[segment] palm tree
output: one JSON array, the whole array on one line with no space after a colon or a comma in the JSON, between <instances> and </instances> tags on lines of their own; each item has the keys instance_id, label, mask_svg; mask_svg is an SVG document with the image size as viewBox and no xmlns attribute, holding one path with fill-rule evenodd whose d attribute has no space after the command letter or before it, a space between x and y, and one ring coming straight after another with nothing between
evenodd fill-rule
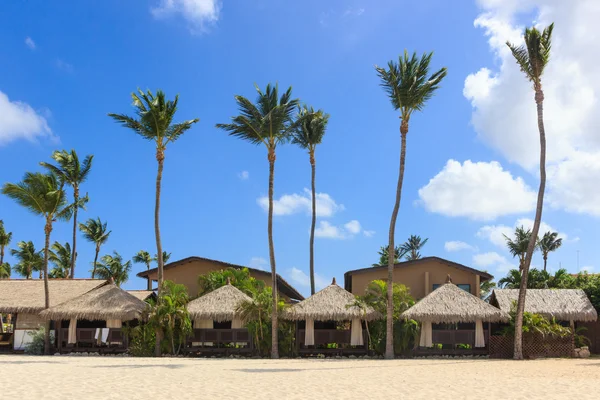
<instances>
[{"instance_id":1,"label":"palm tree","mask_svg":"<svg viewBox=\"0 0 600 400\"><path fill-rule=\"evenodd\" d=\"M416 260L421 258L420 249L428 242L428 238L423 239L417 235L411 235L405 243L400 246L403 254L406 254L405 259L408 261Z\"/></svg>"},{"instance_id":2,"label":"palm tree","mask_svg":"<svg viewBox=\"0 0 600 400\"><path fill-rule=\"evenodd\" d=\"M514 289L519 288L521 280L521 275L520 270L512 269L508 272L507 276L498 280L498 286L501 288Z\"/></svg>"},{"instance_id":3,"label":"palm tree","mask_svg":"<svg viewBox=\"0 0 600 400\"><path fill-rule=\"evenodd\" d=\"M123 262L123 258L118 252L114 251L112 255L106 255L101 258L101 262L98 264L96 274L102 279L111 280L119 287L128 280L131 267L131 261Z\"/></svg>"},{"instance_id":4,"label":"palm tree","mask_svg":"<svg viewBox=\"0 0 600 400\"><path fill-rule=\"evenodd\" d=\"M50 251L50 238L53 227L53 222L57 220L68 220L71 216L73 208L76 208L77 204L68 206L67 204L65 191L63 189L63 184L55 174L29 173L25 174L23 181L15 184L9 183L5 184L2 189L2 193L13 199L32 212L43 217L45 221L45 239L43 268L44 274L45 308L48 308L50 303L48 283L48 263ZM45 332L45 354L49 354L50 349L49 322L47 322Z\"/></svg>"},{"instance_id":5,"label":"palm tree","mask_svg":"<svg viewBox=\"0 0 600 400\"><path fill-rule=\"evenodd\" d=\"M282 144L289 141L297 124L293 119L293 113L300 101L292 98L292 90L291 86L280 98L278 94L278 85L272 86L268 84L264 93L256 86L258 95L256 105L243 96L235 96L240 112L238 116L232 117L231 124L217 124L217 128L223 129L231 135L256 145L264 144L267 149L269 165L269 185L268 196L269 200L268 215L268 236L270 261L272 277L273 300L273 309L276 310L278 302L276 266L272 229L274 185L274 173L277 145ZM274 311L271 315L272 321L272 345L271 358L279 358L278 345L278 315Z\"/></svg>"},{"instance_id":6,"label":"palm tree","mask_svg":"<svg viewBox=\"0 0 600 400\"><path fill-rule=\"evenodd\" d=\"M36 250L32 241L27 242L21 241L17 243L17 249L11 249L10 254L18 260L17 264L13 266L13 270L27 279L31 279L34 272L39 271L41 280L43 268L43 256L41 251Z\"/></svg>"},{"instance_id":7,"label":"palm tree","mask_svg":"<svg viewBox=\"0 0 600 400\"><path fill-rule=\"evenodd\" d=\"M50 272L50 278L69 278L69 272L72 266L71 259L72 256L71 247L69 243L62 244L56 241L51 247L51 253L49 259L55 266Z\"/></svg>"},{"instance_id":8,"label":"palm tree","mask_svg":"<svg viewBox=\"0 0 600 400\"><path fill-rule=\"evenodd\" d=\"M381 266L388 265L389 250L388 246L381 246L378 253L380 257L378 264L373 264L373 267L377 267ZM405 254L400 246L396 246L394 253L394 264L399 263Z\"/></svg>"},{"instance_id":9,"label":"palm tree","mask_svg":"<svg viewBox=\"0 0 600 400\"><path fill-rule=\"evenodd\" d=\"M94 260L92 274L91 276L94 280L96 271L98 257L101 247L108 239L112 231L107 231L107 222L102 222L99 217L96 219L89 219L84 223L79 223L79 228L85 238L89 241L95 244L95 256Z\"/></svg>"},{"instance_id":10,"label":"palm tree","mask_svg":"<svg viewBox=\"0 0 600 400\"><path fill-rule=\"evenodd\" d=\"M316 167L315 154L316 146L320 144L325 133L328 122L329 115L320 110L316 111L311 107L305 106L299 109L299 120L300 122L294 132L293 139L293 143L308 151L311 168L312 208L312 216L310 236L309 253L311 294L315 294L314 251L314 235L316 223L316 194L315 179Z\"/></svg>"},{"instance_id":11,"label":"palm tree","mask_svg":"<svg viewBox=\"0 0 600 400\"><path fill-rule=\"evenodd\" d=\"M163 251L162 254L163 265L167 263L169 263L168 262L170 258L172 253L168 253L165 251ZM155 261L158 261L158 256L156 253L153 260Z\"/></svg>"},{"instance_id":12,"label":"palm tree","mask_svg":"<svg viewBox=\"0 0 600 400\"><path fill-rule=\"evenodd\" d=\"M541 251L543 256L544 264L544 271L548 270L547 269L547 262L548 254L556 250L561 247L562 243L562 238L558 238L558 232L546 232L542 238L538 240L537 246Z\"/></svg>"},{"instance_id":13,"label":"palm tree","mask_svg":"<svg viewBox=\"0 0 600 400\"><path fill-rule=\"evenodd\" d=\"M133 256L132 260L134 263L138 263L145 264L147 268L147 270L150 270L150 266L153 260L154 260L150 254L150 253L144 250L141 250ZM152 290L152 280L148 277L147 284L147 290Z\"/></svg>"},{"instance_id":14,"label":"palm tree","mask_svg":"<svg viewBox=\"0 0 600 400\"><path fill-rule=\"evenodd\" d=\"M12 238L12 232L6 232L3 220L0 220L0 266L4 264L4 260L5 248L9 245Z\"/></svg>"},{"instance_id":15,"label":"palm tree","mask_svg":"<svg viewBox=\"0 0 600 400\"><path fill-rule=\"evenodd\" d=\"M55 151L51 156L58 165L56 166L42 161L40 164L56 175L65 183L73 188L74 204L76 205L73 209L73 230L72 237L73 245L69 269L66 277L75 278L75 266L77 255L76 249L77 217L78 208L85 208L85 204L89 201L88 195L80 199L79 191L80 185L86 181L92 166L93 155L87 155L81 164L75 149L69 152L63 150L61 151Z\"/></svg>"},{"instance_id":16,"label":"palm tree","mask_svg":"<svg viewBox=\"0 0 600 400\"><path fill-rule=\"evenodd\" d=\"M414 52L411 58L406 51L399 58L398 63L391 60L388 64L388 69L376 66L376 70L381 80L381 84L387 93L395 110L400 111L400 128L401 140L400 163L395 202L391 218L389 232L388 283L387 290L388 302L387 306L386 345L385 357L389 359L394 358L393 341L393 323L392 316L393 312L392 299L393 273L395 256L393 256L395 249L394 242L396 221L400 205L405 165L406 149L406 139L409 128L410 117L414 111L421 111L426 103L440 86L441 81L447 74L446 68L442 68L429 76L429 66L433 53L425 54L419 59Z\"/></svg>"},{"instance_id":17,"label":"palm tree","mask_svg":"<svg viewBox=\"0 0 600 400\"><path fill-rule=\"evenodd\" d=\"M523 359L522 348L522 327L526 293L528 272L536 245L537 238L541 222L546 179L546 171L545 167L546 157L546 141L543 117L543 106L544 96L541 79L543 72L549 61L551 48L551 38L554 24L551 24L541 32L534 27L526 29L524 35L525 45L516 46L507 41L507 45L510 49L522 72L524 72L528 80L533 83L534 97L537 109L537 119L540 143L540 183L538 193L535 218L532 232L523 266L523 273L516 312L515 325L514 359Z\"/></svg>"},{"instance_id":18,"label":"palm tree","mask_svg":"<svg viewBox=\"0 0 600 400\"><path fill-rule=\"evenodd\" d=\"M523 272L525 261L529 243L532 236L531 230L525 230L523 226L515 228L515 235L514 239L504 235L508 249L512 256L519 258L519 271ZM537 249L537 245L534 249Z\"/></svg>"},{"instance_id":19,"label":"palm tree","mask_svg":"<svg viewBox=\"0 0 600 400\"><path fill-rule=\"evenodd\" d=\"M166 149L168 144L175 141L195 124L199 119L194 119L178 123L173 123L173 119L177 110L178 100L177 94L174 101L166 100L164 91L158 90L155 95L149 90L145 93L138 88L138 93L132 93L133 104L136 109L137 119L123 114L107 114L128 129L132 130L143 138L154 142L156 146L156 158L158 165L156 184L155 209L154 217L155 221L155 234L158 258L158 291L160 292L163 280L163 267L164 263L162 257L163 253L161 240L159 219L160 211L160 200L162 176Z\"/></svg>"},{"instance_id":20,"label":"palm tree","mask_svg":"<svg viewBox=\"0 0 600 400\"><path fill-rule=\"evenodd\" d=\"M0 279L9 279L11 275L11 267L9 263L5 262L5 263L0 264Z\"/></svg>"}]
</instances>

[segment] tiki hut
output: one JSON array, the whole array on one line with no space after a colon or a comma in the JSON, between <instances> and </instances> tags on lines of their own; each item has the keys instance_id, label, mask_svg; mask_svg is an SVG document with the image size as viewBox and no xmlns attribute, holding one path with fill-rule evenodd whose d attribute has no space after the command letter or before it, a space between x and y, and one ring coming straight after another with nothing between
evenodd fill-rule
<instances>
[{"instance_id":1,"label":"tiki hut","mask_svg":"<svg viewBox=\"0 0 600 400\"><path fill-rule=\"evenodd\" d=\"M134 296L140 300L145 301L151 298L156 298L156 294L154 291L150 290L127 290L127 294L128 293Z\"/></svg>"},{"instance_id":2,"label":"tiki hut","mask_svg":"<svg viewBox=\"0 0 600 400\"><path fill-rule=\"evenodd\" d=\"M547 318L554 319L561 321L576 321L587 322L596 321L598 317L597 312L583 290L579 289L527 289L526 294L525 311L542 315ZM505 312L509 313L514 302L518 301L519 289L494 289L490 298L490 303Z\"/></svg>"},{"instance_id":3,"label":"tiki hut","mask_svg":"<svg viewBox=\"0 0 600 400\"><path fill-rule=\"evenodd\" d=\"M448 276L447 283L437 288L413 306L401 314L402 318L415 320L421 323L420 347L432 347L433 343L456 345L460 343L469 344L474 347L481 348L486 346L483 326L483 322L493 322L506 321L510 318L507 313L485 302L479 298L461 289L452 283ZM474 341L470 332L461 332L457 328L449 332L438 331L434 341L432 324L457 324L461 323L475 323Z\"/></svg>"},{"instance_id":4,"label":"tiki hut","mask_svg":"<svg viewBox=\"0 0 600 400\"><path fill-rule=\"evenodd\" d=\"M363 346L367 349L369 344L364 341L362 322L381 318L380 314L369 306L361 307L355 305L356 296L337 285L334 277L332 284L304 300L292 306L283 313L282 318L293 321L305 321L305 327L304 332L297 329L299 351L303 352L299 345L308 346L325 345L329 343L346 344L353 346ZM334 322L351 321L351 327L350 331L339 329L318 329L315 336L315 321L326 322Z\"/></svg>"}]
</instances>

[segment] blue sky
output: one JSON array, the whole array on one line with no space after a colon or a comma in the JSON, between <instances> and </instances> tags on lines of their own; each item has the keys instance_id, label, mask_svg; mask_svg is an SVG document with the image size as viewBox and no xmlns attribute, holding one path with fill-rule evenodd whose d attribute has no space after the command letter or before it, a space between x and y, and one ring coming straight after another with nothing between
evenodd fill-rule
<instances>
[{"instance_id":1,"label":"blue sky","mask_svg":"<svg viewBox=\"0 0 600 400\"><path fill-rule=\"evenodd\" d=\"M385 243L394 198L399 152L399 119L380 86L373 66L396 58L404 51L435 51L432 68L448 67L448 77L423 112L411 118L403 199L396 232L398 243L414 233L430 239L422 254L441 256L501 276L516 263L502 246L502 234L531 219L538 180L536 163L538 151L533 93L503 47L506 40L518 41L524 25L557 21L553 64L546 74L546 107L549 150L549 186L543 221L565 238L563 247L549 258L549 268L567 267L573 273L582 268L597 271L596 227L600 209L600 195L595 187L600 175L597 104L600 83L595 52L577 50L597 42L593 22L600 14L596 3L584 0L571 7L552 0L502 2L483 0L476 2L319 1L289 2L274 1L158 0L124 2L107 0L100 2L4 2L0 9L0 183L17 182L56 149L75 149L80 155L94 154L94 166L88 182L82 188L92 199L80 219L102 217L113 232L102 253L117 251L127 258L142 248L154 252L153 207L156 162L152 145L108 119L107 112L132 113L129 94L137 88L162 89L170 96L181 95L177 120L200 118L200 122L166 151L161 220L163 246L177 259L195 255L268 269L267 218L260 199L267 194L268 167L265 149L232 138L214 127L236 114L234 94L255 98L254 86L277 81L282 88L292 85L295 97L332 115L326 136L317 153L317 190L320 194L316 265L320 287L349 270L366 267L377 261L377 250ZM307 294L309 212L306 190L310 185L308 154L290 144L278 150L275 181L276 215L274 225L277 270L301 291ZM40 249L43 244L43 222L3 195L0 199L0 217L16 241L33 240ZM79 238L77 277L88 277L95 247ZM71 223L57 223L51 240L69 241ZM134 275L145 267L135 264L127 288L143 288L143 282ZM541 266L539 253L533 263Z\"/></svg>"}]
</instances>

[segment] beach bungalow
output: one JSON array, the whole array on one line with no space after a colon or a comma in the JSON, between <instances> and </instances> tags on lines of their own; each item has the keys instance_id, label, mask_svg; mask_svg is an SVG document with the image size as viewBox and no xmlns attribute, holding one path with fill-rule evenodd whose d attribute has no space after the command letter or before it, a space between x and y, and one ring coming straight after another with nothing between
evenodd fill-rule
<instances>
[{"instance_id":1,"label":"beach bungalow","mask_svg":"<svg viewBox=\"0 0 600 400\"><path fill-rule=\"evenodd\" d=\"M383 318L374 309L368 306L362 307L355 305L355 296L349 292L337 285L334 277L332 284L304 300L293 305L283 312L282 318L296 322L296 346L299 354L367 354L369 348L368 335L363 322Z\"/></svg>"},{"instance_id":2,"label":"beach bungalow","mask_svg":"<svg viewBox=\"0 0 600 400\"><path fill-rule=\"evenodd\" d=\"M45 307L44 281L36 279L7 279L0 281L0 313L12 314L13 332L3 334L2 342L9 344L8 350L22 351L31 340L30 333L45 325L45 321L38 315ZM106 284L106 280L94 279L49 279L50 306L56 305L72 299L100 286Z\"/></svg>"},{"instance_id":3,"label":"beach bungalow","mask_svg":"<svg viewBox=\"0 0 600 400\"><path fill-rule=\"evenodd\" d=\"M152 298L156 299L157 297L156 293L154 291L146 290L126 290L127 292L128 293L134 296L140 300L145 301Z\"/></svg>"},{"instance_id":4,"label":"beach bungalow","mask_svg":"<svg viewBox=\"0 0 600 400\"><path fill-rule=\"evenodd\" d=\"M252 298L228 282L226 285L193 300L186 305L193 324L193 333L188 340L185 350L189 352L202 353L251 353L253 349L253 341L248 330L239 316L237 310L242 303L252 302Z\"/></svg>"},{"instance_id":5,"label":"beach bungalow","mask_svg":"<svg viewBox=\"0 0 600 400\"><path fill-rule=\"evenodd\" d=\"M105 284L79 296L40 312L39 316L45 320L56 321L54 325L59 326L57 338L59 352L124 352L127 348L127 340L122 331L123 322L141 320L148 308L147 303L110 282L106 282Z\"/></svg>"},{"instance_id":6,"label":"beach bungalow","mask_svg":"<svg viewBox=\"0 0 600 400\"><path fill-rule=\"evenodd\" d=\"M417 320L421 325L420 340L415 355L434 354L484 354L488 352L487 344L489 340L489 326L490 322L509 321L509 316L506 312L491 305L453 284L449 275L445 284L437 288L413 306L401 314L401 318ZM483 326L487 322L487 327Z\"/></svg>"}]
</instances>

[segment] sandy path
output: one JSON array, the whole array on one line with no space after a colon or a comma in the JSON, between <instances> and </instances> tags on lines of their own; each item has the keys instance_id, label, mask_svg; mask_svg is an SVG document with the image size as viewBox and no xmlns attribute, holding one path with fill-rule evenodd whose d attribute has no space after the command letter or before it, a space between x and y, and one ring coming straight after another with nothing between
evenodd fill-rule
<instances>
[{"instance_id":1,"label":"sandy path","mask_svg":"<svg viewBox=\"0 0 600 400\"><path fill-rule=\"evenodd\" d=\"M230 399L382 399L384 395L392 398L430 399L434 398L459 399L529 399L533 398L556 399L600 399L600 358L581 360L554 359L519 362L508 361L459 359L441 360L426 359L416 360L276 360L204 359L165 358L157 359L102 357L40 357L0 356L2 398L43 399L148 399L152 398L197 399L225 398Z\"/></svg>"}]
</instances>

